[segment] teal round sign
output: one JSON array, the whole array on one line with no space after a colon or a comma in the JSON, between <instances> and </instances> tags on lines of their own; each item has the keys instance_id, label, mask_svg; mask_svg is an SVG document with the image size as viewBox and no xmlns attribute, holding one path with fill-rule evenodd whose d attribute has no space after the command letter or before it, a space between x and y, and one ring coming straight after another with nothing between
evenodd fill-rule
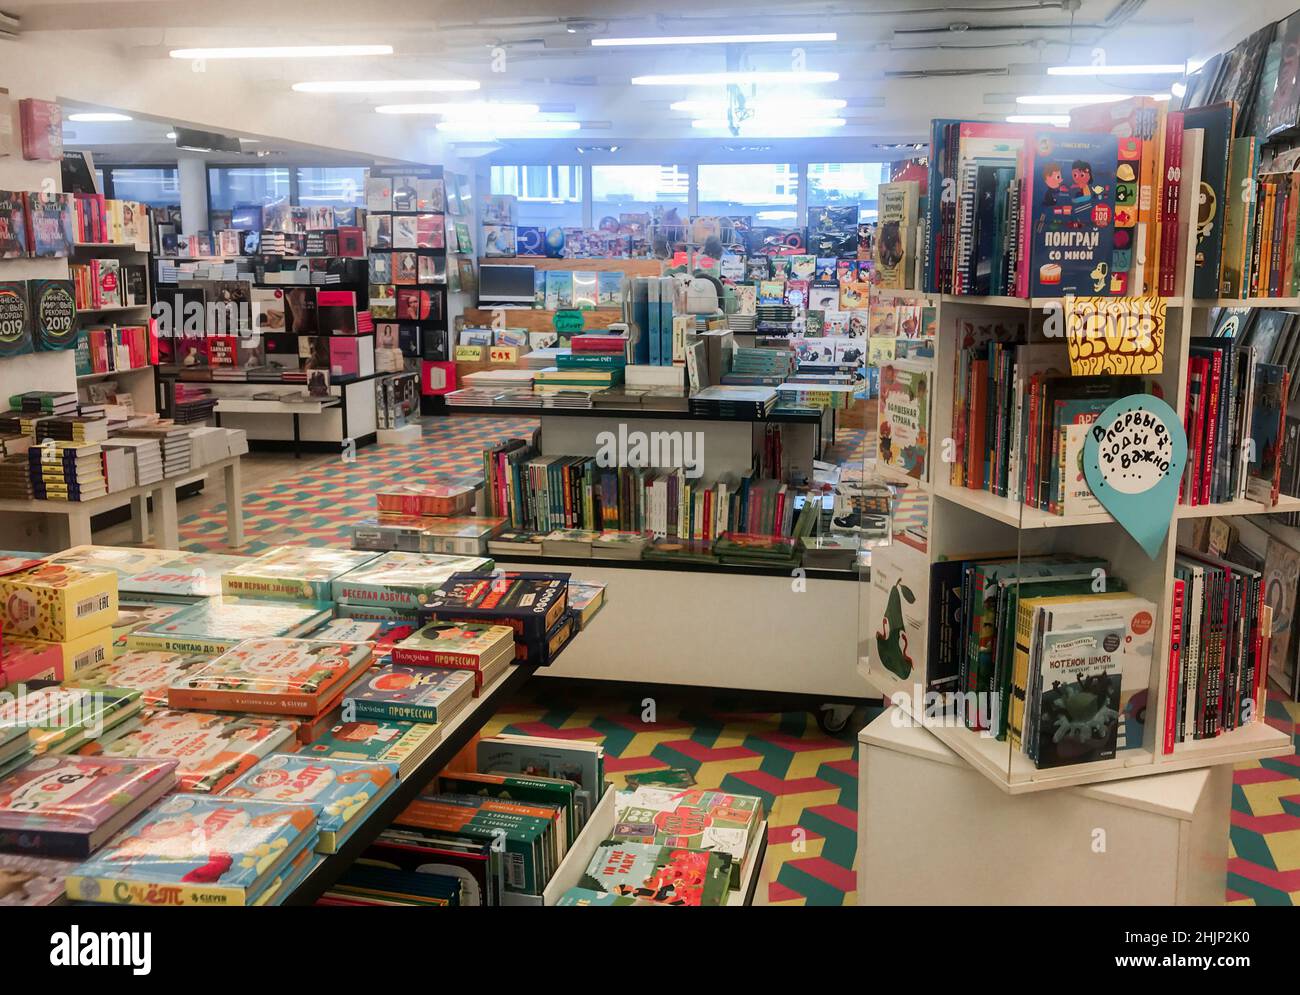
<instances>
[{"instance_id":1,"label":"teal round sign","mask_svg":"<svg viewBox=\"0 0 1300 995\"><path fill-rule=\"evenodd\" d=\"M1187 458L1186 438L1181 420L1165 401L1153 395L1140 394L1115 400L1092 425L1084 443L1084 473L1093 494L1153 559L1167 536Z\"/></svg>"}]
</instances>

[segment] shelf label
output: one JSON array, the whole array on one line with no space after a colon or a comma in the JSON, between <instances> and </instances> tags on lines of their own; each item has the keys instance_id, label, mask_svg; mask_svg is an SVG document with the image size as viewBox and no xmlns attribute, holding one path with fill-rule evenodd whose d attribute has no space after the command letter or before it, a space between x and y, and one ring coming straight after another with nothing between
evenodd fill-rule
<instances>
[{"instance_id":1,"label":"shelf label","mask_svg":"<svg viewBox=\"0 0 1300 995\"><path fill-rule=\"evenodd\" d=\"M1064 299L1064 322L1072 376L1157 374L1163 371L1167 301L1156 296L1118 298L1096 297L1068 297Z\"/></svg>"},{"instance_id":2,"label":"shelf label","mask_svg":"<svg viewBox=\"0 0 1300 995\"><path fill-rule=\"evenodd\" d=\"M1094 495L1153 560L1167 536L1187 455L1186 437L1181 420L1165 401L1152 395L1133 395L1114 401L1093 423L1085 440L1083 451L1083 472Z\"/></svg>"},{"instance_id":3,"label":"shelf label","mask_svg":"<svg viewBox=\"0 0 1300 995\"><path fill-rule=\"evenodd\" d=\"M556 311L553 320L553 328L557 333L570 334L582 331L584 327L584 316L582 310L570 309Z\"/></svg>"},{"instance_id":4,"label":"shelf label","mask_svg":"<svg viewBox=\"0 0 1300 995\"><path fill-rule=\"evenodd\" d=\"M518 361L519 355L517 346L491 346L489 353L489 359L492 362L505 363L514 363Z\"/></svg>"},{"instance_id":5,"label":"shelf label","mask_svg":"<svg viewBox=\"0 0 1300 995\"><path fill-rule=\"evenodd\" d=\"M466 362L481 361L484 357L483 353L484 347L480 345L458 345L455 347L454 358L456 362Z\"/></svg>"}]
</instances>

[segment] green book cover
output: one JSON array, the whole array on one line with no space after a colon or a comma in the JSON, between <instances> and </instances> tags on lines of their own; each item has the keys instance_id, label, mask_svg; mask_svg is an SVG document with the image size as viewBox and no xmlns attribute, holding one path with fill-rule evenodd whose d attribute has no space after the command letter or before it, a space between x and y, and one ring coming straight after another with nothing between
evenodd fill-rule
<instances>
[{"instance_id":1,"label":"green book cover","mask_svg":"<svg viewBox=\"0 0 1300 995\"><path fill-rule=\"evenodd\" d=\"M1258 148L1256 140L1252 135L1232 140L1229 159L1228 193L1224 216L1224 239L1221 266L1220 297L1235 298L1244 296L1244 278L1248 251L1253 237L1255 177L1258 165Z\"/></svg>"}]
</instances>

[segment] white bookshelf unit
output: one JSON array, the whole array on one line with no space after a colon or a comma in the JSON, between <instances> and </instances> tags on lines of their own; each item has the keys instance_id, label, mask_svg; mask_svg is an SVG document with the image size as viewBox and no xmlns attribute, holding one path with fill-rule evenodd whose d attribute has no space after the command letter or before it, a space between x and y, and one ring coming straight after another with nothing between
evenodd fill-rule
<instances>
[{"instance_id":1,"label":"white bookshelf unit","mask_svg":"<svg viewBox=\"0 0 1300 995\"><path fill-rule=\"evenodd\" d=\"M1043 317L1061 306L1061 300L942 296L932 386L932 432L927 563L1013 551L1018 557L1060 551L1105 557L1112 573L1126 581L1128 592L1155 603L1157 615L1141 745L1118 750L1114 759L1042 769L1007 741L924 712L915 696L914 685L926 688L930 660L914 653L919 667L904 680L861 656L858 669L874 688L895 699L943 743L1006 792L1016 794L1291 754L1295 750L1289 736L1266 725L1262 718L1213 738L1176 744L1172 752L1164 752L1162 732L1165 726L1174 563L1180 521L1215 515L1246 515L1287 512L1300 508L1299 498L1285 497L1273 508L1249 500L1202 506L1175 506L1163 546L1152 559L1107 512L1060 517L984 491L952 485L938 444L954 423L954 371L959 349L958 321L992 317L998 312L1025 320L1030 345L1058 341L1064 358L1065 340L1044 338ZM1164 372L1151 377L1175 412L1183 412L1188 389L1189 338L1204 331L1210 307L1221 304L1280 307L1299 302L1282 299L1217 301L1190 299L1195 261L1195 237L1189 238L1198 200L1203 135L1199 130L1187 130L1184 137L1178 240L1180 264L1174 296L1164 298L1167 308ZM868 619L883 617L878 588L872 587ZM929 589L916 594L921 605L928 605ZM872 630L862 631L862 645L868 648ZM1022 378L1016 387L1023 397L1027 382Z\"/></svg>"},{"instance_id":2,"label":"white bookshelf unit","mask_svg":"<svg viewBox=\"0 0 1300 995\"><path fill-rule=\"evenodd\" d=\"M96 258L117 258L125 265L143 266L146 284L145 303L103 308L78 309L76 318L78 333L83 332L88 326L126 324L148 326L151 313L152 279L148 247L142 248L132 243L102 242L75 242L69 263L80 264ZM144 414L157 413L157 394L154 367L151 361L142 366L124 369L77 374L76 379L78 394L82 403L88 403L89 384L106 381L116 381L119 392L130 394L135 412Z\"/></svg>"}]
</instances>

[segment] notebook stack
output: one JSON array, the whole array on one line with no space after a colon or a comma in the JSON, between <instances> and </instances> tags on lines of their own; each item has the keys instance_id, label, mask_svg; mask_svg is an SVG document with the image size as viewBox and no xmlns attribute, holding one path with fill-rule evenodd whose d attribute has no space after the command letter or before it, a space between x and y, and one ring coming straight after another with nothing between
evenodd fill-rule
<instances>
[{"instance_id":1,"label":"notebook stack","mask_svg":"<svg viewBox=\"0 0 1300 995\"><path fill-rule=\"evenodd\" d=\"M473 693L476 697L485 685L491 685L516 658L515 631L510 626L481 622L451 622L438 620L428 623L393 647L391 656L393 665L404 667L442 668L472 671L474 675ZM393 715L392 718L414 718L414 716Z\"/></svg>"},{"instance_id":2,"label":"notebook stack","mask_svg":"<svg viewBox=\"0 0 1300 995\"><path fill-rule=\"evenodd\" d=\"M744 420L765 419L776 405L777 393L773 387L759 386L714 385L706 388L690 398L690 410L692 414L709 417Z\"/></svg>"},{"instance_id":3,"label":"notebook stack","mask_svg":"<svg viewBox=\"0 0 1300 995\"><path fill-rule=\"evenodd\" d=\"M46 757L35 760L0 782L0 850L44 857L85 858L97 850L170 791L175 784L174 762L164 760L67 757Z\"/></svg>"},{"instance_id":4,"label":"notebook stack","mask_svg":"<svg viewBox=\"0 0 1300 995\"><path fill-rule=\"evenodd\" d=\"M52 440L42 445L28 450L28 460L35 497L42 499L68 501L87 501L107 494L107 487L104 475L101 445L95 443L56 442Z\"/></svg>"},{"instance_id":5,"label":"notebook stack","mask_svg":"<svg viewBox=\"0 0 1300 995\"><path fill-rule=\"evenodd\" d=\"M123 905L212 906L253 906L275 904L285 898L314 868L314 851L318 836L316 812L308 806L280 805L215 797L177 795L164 801L118 834L94 857L73 869L66 882L70 899Z\"/></svg>"},{"instance_id":6,"label":"notebook stack","mask_svg":"<svg viewBox=\"0 0 1300 995\"><path fill-rule=\"evenodd\" d=\"M159 441L154 438L123 436L116 436L104 443L105 450L114 449L121 450L133 465L134 476L138 485L146 485L163 479L163 457Z\"/></svg>"}]
</instances>

